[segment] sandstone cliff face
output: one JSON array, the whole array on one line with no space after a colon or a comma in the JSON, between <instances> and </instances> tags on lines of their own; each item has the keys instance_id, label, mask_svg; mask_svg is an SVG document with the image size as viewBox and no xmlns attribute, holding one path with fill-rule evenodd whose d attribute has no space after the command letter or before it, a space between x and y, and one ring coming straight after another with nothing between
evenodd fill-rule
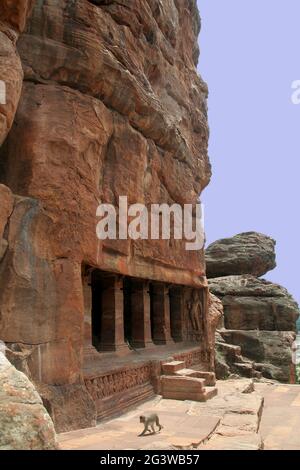
<instances>
[{"instance_id":1,"label":"sandstone cliff face","mask_svg":"<svg viewBox=\"0 0 300 470\"><path fill-rule=\"evenodd\" d=\"M21 343L26 349L26 366L34 381L60 387L81 384L84 328L84 303L82 283L82 266L88 266L111 272L194 287L206 286L204 252L186 252L183 242L128 240L99 242L96 237L96 208L101 201L118 205L118 196L128 195L128 203L195 203L210 179L210 167L208 157L207 86L195 71L199 53L197 42L200 20L195 0L130 0L114 1L64 0L24 1L18 2L2 1L0 9L1 27L0 79L5 78L8 90L8 105L0 107L0 160L0 280L0 336L14 351ZM85 394L80 400L89 400Z\"/></svg>"},{"instance_id":2,"label":"sandstone cliff face","mask_svg":"<svg viewBox=\"0 0 300 470\"><path fill-rule=\"evenodd\" d=\"M95 210L100 201L118 204L118 195L127 195L129 203L171 202L194 203L209 180L210 172L207 155L206 86L196 74L197 38L200 25L194 2L186 1L161 3L154 1L101 2L97 5L86 0L57 2L53 0L36 6L26 32L19 41L18 46L25 73L25 80L17 117L18 125L14 127L3 150L5 163L4 180L13 192L38 199L50 220L46 239L53 259L66 259L124 273L179 282L199 284L198 276L205 274L201 254L192 254L187 258L181 241L172 246L165 242L150 243L143 241L98 244L95 233Z\"/></svg>"},{"instance_id":3,"label":"sandstone cliff face","mask_svg":"<svg viewBox=\"0 0 300 470\"><path fill-rule=\"evenodd\" d=\"M43 405L40 397L33 386L25 375L14 368L0 351L0 426L1 430L0 437L0 450L53 450L57 448L56 437L53 424L46 410Z\"/></svg>"},{"instance_id":4,"label":"sandstone cliff face","mask_svg":"<svg viewBox=\"0 0 300 470\"><path fill-rule=\"evenodd\" d=\"M259 234L251 233L235 236L231 239L218 241L208 248L207 264L209 272L219 276L223 273L232 270L232 274L247 270L252 274L231 275L209 279L210 290L222 301L224 312L224 325L219 326L219 331L217 337L217 345L220 375L226 376L230 371L257 377L262 373L264 377L285 382L294 381L294 366L292 362L292 345L295 338L296 322L299 316L299 306L285 288L254 276L253 273L262 273L275 266L275 243L268 237Z\"/></svg>"},{"instance_id":5,"label":"sandstone cliff face","mask_svg":"<svg viewBox=\"0 0 300 470\"><path fill-rule=\"evenodd\" d=\"M27 18L30 14L33 6L33 0L20 0L17 2L12 2L9 0L3 0L0 5L0 80L6 84L6 104L0 104L0 145L2 144L6 136L12 125L20 97L23 78L23 72L21 62L16 47L16 42L20 33L24 30Z\"/></svg>"}]
</instances>

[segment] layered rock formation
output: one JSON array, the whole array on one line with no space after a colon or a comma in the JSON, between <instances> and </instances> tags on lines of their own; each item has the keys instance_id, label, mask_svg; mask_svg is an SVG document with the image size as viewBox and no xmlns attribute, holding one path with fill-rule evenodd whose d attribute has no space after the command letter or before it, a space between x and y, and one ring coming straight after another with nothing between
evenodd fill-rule
<instances>
[{"instance_id":1,"label":"layered rock formation","mask_svg":"<svg viewBox=\"0 0 300 470\"><path fill-rule=\"evenodd\" d=\"M265 280L257 278L251 275L246 275L242 276L231 276L213 279L209 282L211 291L223 301L225 328L234 330L254 330L277 331L295 331L296 327L296 322L299 315L298 305L286 289L278 285Z\"/></svg>"},{"instance_id":2,"label":"layered rock formation","mask_svg":"<svg viewBox=\"0 0 300 470\"><path fill-rule=\"evenodd\" d=\"M224 276L250 274L259 277L265 274L276 267L275 254L275 246L276 242L271 238L256 232L245 232L237 235L233 237L219 240L211 244L206 250L207 277L211 278Z\"/></svg>"},{"instance_id":3,"label":"layered rock formation","mask_svg":"<svg viewBox=\"0 0 300 470\"><path fill-rule=\"evenodd\" d=\"M208 158L207 86L195 71L199 53L197 39L201 24L195 0L125 0L121 1L58 0L13 2L4 0L0 6L1 29L0 78L7 83L7 105L0 108L0 179L0 243L0 336L11 348L13 358L38 384L50 401L49 410L69 409L62 396L74 403L74 416L53 411L58 428L92 425L95 419L95 412L83 380L84 323L91 329L91 320L84 309L92 303L84 297L83 277L93 269L148 280L206 290L204 252L186 252L183 240L98 240L96 236L96 210L100 202L111 203L118 208L118 197L126 194L129 203L197 203L199 195L210 180L210 166ZM201 345L208 364L212 362L212 342L204 330ZM209 314L203 299L203 326ZM121 326L116 334L123 335Z\"/></svg>"},{"instance_id":4,"label":"layered rock formation","mask_svg":"<svg viewBox=\"0 0 300 470\"><path fill-rule=\"evenodd\" d=\"M292 362L292 345L295 338L296 324L299 314L298 305L285 288L254 276L253 273L265 273L270 267L275 266L275 243L268 237L258 234L251 233L238 235L232 239L217 241L207 249L207 258L208 272L213 273L216 277L209 280L210 289L222 302L224 310L224 323L219 330L217 338L217 352L219 375L227 375L231 372L257 377L261 374L265 377L285 382L294 381L294 366ZM228 275L231 268L234 275L222 276L224 272ZM249 274L237 275L243 271L247 270ZM221 257L219 270L218 261Z\"/></svg>"},{"instance_id":5,"label":"layered rock formation","mask_svg":"<svg viewBox=\"0 0 300 470\"><path fill-rule=\"evenodd\" d=\"M0 352L0 427L1 431L0 436L0 450L53 450L57 448L56 438L53 423L44 406L40 397L32 384L24 374L18 371L11 365L2 352Z\"/></svg>"},{"instance_id":6,"label":"layered rock formation","mask_svg":"<svg viewBox=\"0 0 300 470\"><path fill-rule=\"evenodd\" d=\"M34 0L20 0L16 2L12 2L9 0L2 0L0 6L0 80L5 83L6 95L6 104L0 104L0 147L12 125L17 108L21 93L23 78L23 73L21 61L16 47L16 43L20 33L25 29L27 18L30 14L33 6Z\"/></svg>"}]
</instances>

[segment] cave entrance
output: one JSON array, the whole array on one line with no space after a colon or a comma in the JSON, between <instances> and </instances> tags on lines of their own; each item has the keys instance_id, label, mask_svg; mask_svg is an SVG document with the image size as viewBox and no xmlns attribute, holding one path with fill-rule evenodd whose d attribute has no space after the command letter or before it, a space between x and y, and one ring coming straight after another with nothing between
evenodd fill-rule
<instances>
[{"instance_id":1,"label":"cave entrance","mask_svg":"<svg viewBox=\"0 0 300 470\"><path fill-rule=\"evenodd\" d=\"M101 339L102 317L103 313L102 306L102 294L103 286L102 281L96 270L91 274L91 281L92 303L92 319L91 323L92 337L92 345L99 351L101 351Z\"/></svg>"},{"instance_id":2,"label":"cave entrance","mask_svg":"<svg viewBox=\"0 0 300 470\"><path fill-rule=\"evenodd\" d=\"M184 333L183 329L184 325L184 295L182 287L173 286L169 289L170 305L170 315L171 335L172 339L176 342L182 342L184 339Z\"/></svg>"},{"instance_id":3,"label":"cave entrance","mask_svg":"<svg viewBox=\"0 0 300 470\"><path fill-rule=\"evenodd\" d=\"M152 339L154 343L158 345L165 344L165 345L173 342L171 336L170 313L170 308L169 289L167 284L156 282L152 282L150 290L150 301L151 323L151 329Z\"/></svg>"},{"instance_id":4,"label":"cave entrance","mask_svg":"<svg viewBox=\"0 0 300 470\"><path fill-rule=\"evenodd\" d=\"M92 345L99 351L116 351L128 349L124 339L124 305L125 307L123 288L123 277L110 273L103 272L99 270L93 270L91 277L92 309L91 317ZM126 313L128 316L128 311L126 306Z\"/></svg>"},{"instance_id":5,"label":"cave entrance","mask_svg":"<svg viewBox=\"0 0 300 470\"><path fill-rule=\"evenodd\" d=\"M124 334L125 342L130 345L132 346L132 283L130 278L125 278L123 282L123 292L124 314Z\"/></svg>"}]
</instances>

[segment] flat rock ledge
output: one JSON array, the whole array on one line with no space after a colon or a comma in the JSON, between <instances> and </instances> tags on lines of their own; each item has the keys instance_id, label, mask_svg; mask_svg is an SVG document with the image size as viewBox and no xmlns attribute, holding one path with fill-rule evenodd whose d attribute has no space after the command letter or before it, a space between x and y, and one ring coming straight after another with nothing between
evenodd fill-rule
<instances>
[{"instance_id":1,"label":"flat rock ledge","mask_svg":"<svg viewBox=\"0 0 300 470\"><path fill-rule=\"evenodd\" d=\"M217 381L218 396L209 402L205 403L205 414L219 417L219 425L211 437L198 448L200 450L263 450L263 441L259 431L260 423L263 410L264 399L260 394L256 392L254 383L252 379L241 379L237 380ZM189 413L193 415L198 415L203 413L203 403L196 403L192 405Z\"/></svg>"}]
</instances>

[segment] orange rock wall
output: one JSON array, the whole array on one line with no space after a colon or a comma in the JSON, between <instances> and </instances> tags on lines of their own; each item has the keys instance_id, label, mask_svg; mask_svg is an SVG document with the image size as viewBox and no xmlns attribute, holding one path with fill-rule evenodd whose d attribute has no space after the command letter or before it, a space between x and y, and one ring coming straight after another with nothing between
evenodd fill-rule
<instances>
[{"instance_id":1,"label":"orange rock wall","mask_svg":"<svg viewBox=\"0 0 300 470\"><path fill-rule=\"evenodd\" d=\"M7 201L7 210L0 209L0 237L2 224L7 247L0 264L0 338L9 343L22 343L33 346L31 357L31 373L37 381L55 385L79 382L81 375L83 333L83 317L82 266L86 265L109 271L149 279L190 286L206 286L203 252L187 252L182 241L134 241L100 242L96 237L96 208L101 201L116 204L120 195L127 195L130 203L195 203L210 179L210 166L208 158L207 87L196 71L200 22L195 0L124 0L120 1L56 0L0 2L0 46L5 52L0 58L0 75L8 82L8 105L0 107L0 165L0 181L14 193L14 211ZM10 200L13 196L2 185L0 195ZM30 12L26 30L15 44Z\"/></svg>"}]
</instances>

